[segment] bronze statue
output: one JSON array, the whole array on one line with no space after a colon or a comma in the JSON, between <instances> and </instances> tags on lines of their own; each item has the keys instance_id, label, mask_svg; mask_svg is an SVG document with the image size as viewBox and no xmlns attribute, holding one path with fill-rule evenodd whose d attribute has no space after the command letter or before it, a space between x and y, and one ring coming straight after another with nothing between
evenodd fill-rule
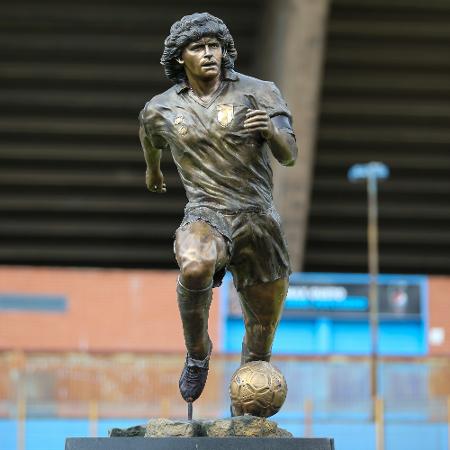
<instances>
[{"instance_id":1,"label":"bronze statue","mask_svg":"<svg viewBox=\"0 0 450 450\"><path fill-rule=\"evenodd\" d=\"M179 384L181 395L190 405L201 395L206 382L212 346L208 333L208 317L213 287L219 286L226 270L230 270L240 296L246 331L242 346L242 363L258 360L269 361L274 335L279 322L287 289L290 267L286 244L280 226L280 219L272 203L272 172L270 164L270 152L282 165L291 166L295 162L297 150L291 115L276 85L235 72L234 65L237 54L232 36L222 20L207 13L194 13L174 23L166 40L161 62L167 76L174 84L169 90L151 99L140 113L140 137L147 165L146 186L151 192L164 193L166 188L160 166L161 151L170 150L185 188L188 200L183 221L176 233L174 249L180 272L177 285L178 304L183 326L187 356Z\"/></svg>"}]
</instances>

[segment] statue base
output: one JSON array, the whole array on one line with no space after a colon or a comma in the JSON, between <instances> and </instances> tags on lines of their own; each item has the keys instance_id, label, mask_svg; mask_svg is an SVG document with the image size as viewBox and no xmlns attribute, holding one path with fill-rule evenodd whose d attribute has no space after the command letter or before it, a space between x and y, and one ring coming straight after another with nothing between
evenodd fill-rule
<instances>
[{"instance_id":1,"label":"statue base","mask_svg":"<svg viewBox=\"0 0 450 450\"><path fill-rule=\"evenodd\" d=\"M291 433L279 427L277 423L268 419L246 415L226 419L210 420L184 420L150 419L146 425L140 425L124 429L116 428L109 431L110 438L67 438L65 450L207 450L211 449L218 450L334 450L334 444L332 439L322 438L293 438Z\"/></svg>"},{"instance_id":2,"label":"statue base","mask_svg":"<svg viewBox=\"0 0 450 450\"><path fill-rule=\"evenodd\" d=\"M141 437L122 437L118 438L68 438L66 441L65 450L192 450L294 450L334 450L334 444L332 439L322 438L268 438L246 437L225 437L221 438L199 437L188 437L190 438L178 437L147 438Z\"/></svg>"}]
</instances>

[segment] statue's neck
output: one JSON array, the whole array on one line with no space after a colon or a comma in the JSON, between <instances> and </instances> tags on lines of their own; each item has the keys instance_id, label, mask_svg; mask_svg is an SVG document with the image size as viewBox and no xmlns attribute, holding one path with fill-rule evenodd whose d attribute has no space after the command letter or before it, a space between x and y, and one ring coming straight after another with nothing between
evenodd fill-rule
<instances>
[{"instance_id":1,"label":"statue's neck","mask_svg":"<svg viewBox=\"0 0 450 450\"><path fill-rule=\"evenodd\" d=\"M212 97L215 92L219 89L221 82L221 77L219 74L217 77L207 80L190 77L188 75L188 83L190 87L194 94L203 100L208 100L208 98Z\"/></svg>"}]
</instances>

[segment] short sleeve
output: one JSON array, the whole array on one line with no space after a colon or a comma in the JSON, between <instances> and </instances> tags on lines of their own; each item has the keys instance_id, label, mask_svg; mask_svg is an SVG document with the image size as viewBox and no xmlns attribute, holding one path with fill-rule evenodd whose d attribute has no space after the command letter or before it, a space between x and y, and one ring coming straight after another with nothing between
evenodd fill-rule
<instances>
[{"instance_id":1,"label":"short sleeve","mask_svg":"<svg viewBox=\"0 0 450 450\"><path fill-rule=\"evenodd\" d=\"M163 150L168 147L167 141L164 137L165 133L165 119L155 106L154 106L151 101L146 103L146 104L139 114L139 123L144 129L147 137L151 143L154 148Z\"/></svg>"},{"instance_id":2,"label":"short sleeve","mask_svg":"<svg viewBox=\"0 0 450 450\"><path fill-rule=\"evenodd\" d=\"M273 117L279 115L284 115L288 117L291 124L292 124L292 116L284 99L282 96L280 91L276 85L272 82L266 82L264 91L258 98L258 102L260 106L267 111L270 117Z\"/></svg>"},{"instance_id":3,"label":"short sleeve","mask_svg":"<svg viewBox=\"0 0 450 450\"><path fill-rule=\"evenodd\" d=\"M292 116L284 99L278 87L272 82L265 82L263 92L258 97L258 106L266 111L273 120L279 130L283 130L291 135L295 138L295 134L292 125Z\"/></svg>"}]
</instances>

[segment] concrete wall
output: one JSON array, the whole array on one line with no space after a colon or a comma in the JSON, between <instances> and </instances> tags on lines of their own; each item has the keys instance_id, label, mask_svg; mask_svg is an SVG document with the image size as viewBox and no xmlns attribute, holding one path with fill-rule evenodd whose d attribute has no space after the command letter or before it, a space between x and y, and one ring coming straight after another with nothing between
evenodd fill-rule
<instances>
[{"instance_id":1,"label":"concrete wall","mask_svg":"<svg viewBox=\"0 0 450 450\"><path fill-rule=\"evenodd\" d=\"M6 294L21 295L32 301L34 296L41 295L63 297L66 301L66 310L60 311L44 310L40 311L8 309L0 306L0 349L44 350L135 351L160 351L177 352L184 351L181 323L178 312L175 293L177 272L167 271L119 270L59 268L0 268L0 300ZM211 311L211 335L213 340L218 340L218 302L214 301Z\"/></svg>"},{"instance_id":2,"label":"concrete wall","mask_svg":"<svg viewBox=\"0 0 450 450\"><path fill-rule=\"evenodd\" d=\"M293 115L295 132L299 149L299 155L295 166L289 169L273 163L274 177L274 200L282 218L293 270L301 272L303 265L305 240L308 219L311 187L319 110L323 55L326 37L329 0L276 0L268 3L266 23L262 40L264 52L261 56L260 68L263 76L276 82L279 86Z\"/></svg>"},{"instance_id":3,"label":"concrete wall","mask_svg":"<svg viewBox=\"0 0 450 450\"><path fill-rule=\"evenodd\" d=\"M0 271L0 350L43 350L66 351L75 350L106 351L184 352L182 329L176 302L175 289L177 271L117 270L101 269L2 267ZM450 355L450 277L428 277L429 303L426 313L428 317L428 345L430 356ZM210 317L210 333L217 349L222 348L223 333L220 315L219 289L214 289L214 297ZM64 306L54 310L50 309L28 308L40 296L55 297L64 300ZM28 300L21 308L11 308L4 299L12 296Z\"/></svg>"}]
</instances>

